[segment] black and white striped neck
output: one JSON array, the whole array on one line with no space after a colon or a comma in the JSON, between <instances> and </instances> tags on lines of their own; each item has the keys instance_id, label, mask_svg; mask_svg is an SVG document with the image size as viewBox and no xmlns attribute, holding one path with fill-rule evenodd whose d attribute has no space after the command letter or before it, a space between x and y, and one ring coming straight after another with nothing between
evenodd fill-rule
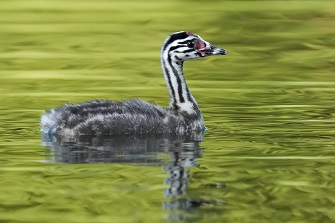
<instances>
[{"instance_id":1,"label":"black and white striped neck","mask_svg":"<svg viewBox=\"0 0 335 223\"><path fill-rule=\"evenodd\" d=\"M199 109L195 100L188 88L187 84L184 77L183 70L183 62L177 56L173 57L167 53L163 53L161 57L162 68L167 86L169 90L170 98L170 107L176 110L185 112L189 114L193 114L200 113Z\"/></svg>"}]
</instances>

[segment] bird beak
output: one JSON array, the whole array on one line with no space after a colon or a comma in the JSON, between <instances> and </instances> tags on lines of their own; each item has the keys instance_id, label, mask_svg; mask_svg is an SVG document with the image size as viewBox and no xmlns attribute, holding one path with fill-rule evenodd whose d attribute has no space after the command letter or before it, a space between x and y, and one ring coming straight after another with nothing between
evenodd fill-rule
<instances>
[{"instance_id":1,"label":"bird beak","mask_svg":"<svg viewBox=\"0 0 335 223\"><path fill-rule=\"evenodd\" d=\"M195 42L195 48L200 56L202 57L214 55L226 55L227 53L227 51L223 49L217 47L205 41L197 40Z\"/></svg>"},{"instance_id":2,"label":"bird beak","mask_svg":"<svg viewBox=\"0 0 335 223\"><path fill-rule=\"evenodd\" d=\"M197 50L200 56L202 57L214 55L226 55L227 53L227 51L221 48L219 48L213 45L210 44L204 48L200 49Z\"/></svg>"},{"instance_id":3,"label":"bird beak","mask_svg":"<svg viewBox=\"0 0 335 223\"><path fill-rule=\"evenodd\" d=\"M212 50L212 55L226 55L228 52L225 50L221 48L219 48L213 45L211 45L210 48L211 52Z\"/></svg>"}]
</instances>

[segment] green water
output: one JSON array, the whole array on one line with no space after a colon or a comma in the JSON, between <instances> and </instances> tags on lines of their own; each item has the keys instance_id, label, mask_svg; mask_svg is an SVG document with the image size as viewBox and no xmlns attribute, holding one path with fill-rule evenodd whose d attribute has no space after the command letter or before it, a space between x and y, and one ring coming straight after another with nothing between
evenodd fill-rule
<instances>
[{"instance_id":1,"label":"green water","mask_svg":"<svg viewBox=\"0 0 335 223\"><path fill-rule=\"evenodd\" d=\"M335 222L335 150L335 108L334 104L335 84L335 6L334 1L170 1L125 1L3 0L0 4L0 184L0 222L248 222ZM129 162L113 161L91 164L69 164L57 161L52 147L41 145L41 135L39 131L39 118L44 110L68 102L77 102L100 98L118 100L136 97L167 106L169 98L160 67L159 54L161 43L170 32L186 30L199 34L206 40L229 51L227 56L190 61L185 64L185 73L188 84L202 111L208 129L195 157L196 164L185 168L186 174L179 182L185 186L179 195L167 196L165 192L169 187L167 168L174 159L170 151L140 154L135 154ZM146 156L160 160L149 163L135 161ZM177 139L178 145L190 145L183 139Z\"/></svg>"}]
</instances>

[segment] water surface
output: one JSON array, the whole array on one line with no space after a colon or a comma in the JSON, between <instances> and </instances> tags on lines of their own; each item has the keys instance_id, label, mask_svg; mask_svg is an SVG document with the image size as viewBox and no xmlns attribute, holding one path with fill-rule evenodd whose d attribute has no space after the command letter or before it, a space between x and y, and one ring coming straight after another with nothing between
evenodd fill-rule
<instances>
[{"instance_id":1,"label":"water surface","mask_svg":"<svg viewBox=\"0 0 335 223\"><path fill-rule=\"evenodd\" d=\"M0 221L7 222L260 222L335 222L334 179L335 175L334 128L335 59L334 46L335 9L333 1L140 1L78 1L6 0L0 2L0 160L1 164L0 199ZM109 139L86 139L61 143L55 140L45 144L39 131L39 118L44 110L69 102L77 102L100 98L118 100L136 97L167 106L169 98L161 71L159 59L160 46L168 34L180 30L187 30L198 34L213 44L228 49L229 55L222 57L213 57L185 62L186 80L202 111L208 129L203 138L195 137L158 136Z\"/></svg>"}]
</instances>

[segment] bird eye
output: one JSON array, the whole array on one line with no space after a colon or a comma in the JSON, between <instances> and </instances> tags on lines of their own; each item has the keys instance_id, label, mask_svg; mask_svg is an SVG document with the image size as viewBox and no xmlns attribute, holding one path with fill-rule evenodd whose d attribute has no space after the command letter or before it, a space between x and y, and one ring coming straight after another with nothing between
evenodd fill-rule
<instances>
[{"instance_id":1,"label":"bird eye","mask_svg":"<svg viewBox=\"0 0 335 223\"><path fill-rule=\"evenodd\" d=\"M193 41L191 41L187 43L187 46L190 48L194 48L194 44Z\"/></svg>"}]
</instances>

